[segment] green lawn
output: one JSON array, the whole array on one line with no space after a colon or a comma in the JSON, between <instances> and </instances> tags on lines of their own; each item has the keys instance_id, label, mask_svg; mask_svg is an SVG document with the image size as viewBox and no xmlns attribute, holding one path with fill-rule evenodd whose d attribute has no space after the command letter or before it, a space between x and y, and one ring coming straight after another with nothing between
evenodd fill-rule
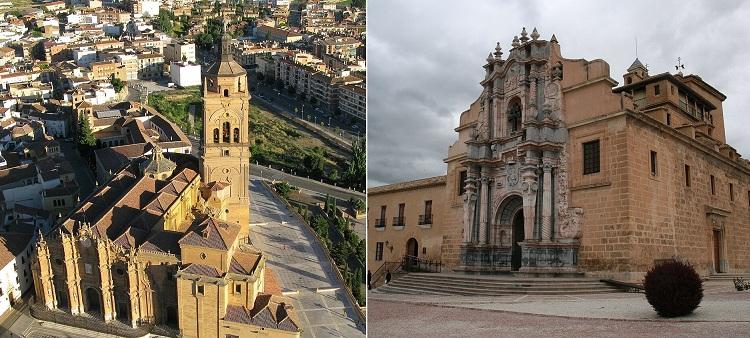
<instances>
[{"instance_id":1,"label":"green lawn","mask_svg":"<svg viewBox=\"0 0 750 338\"><path fill-rule=\"evenodd\" d=\"M175 123L184 131L189 134L195 133L199 134L202 129L202 122L201 118L202 108L202 101L200 87L196 86L182 89L156 92L149 94L148 104ZM188 110L191 105L195 105L195 128L191 127L188 121Z\"/></svg>"}]
</instances>

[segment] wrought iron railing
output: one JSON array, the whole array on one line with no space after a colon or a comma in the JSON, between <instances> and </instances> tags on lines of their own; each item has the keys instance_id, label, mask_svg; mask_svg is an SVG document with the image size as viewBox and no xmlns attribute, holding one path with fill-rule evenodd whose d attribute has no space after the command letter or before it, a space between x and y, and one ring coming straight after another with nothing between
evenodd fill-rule
<instances>
[{"instance_id":1,"label":"wrought iron railing","mask_svg":"<svg viewBox=\"0 0 750 338\"><path fill-rule=\"evenodd\" d=\"M396 216L398 217L393 217L393 221L392 225L395 226L404 226L404 217L402 216Z\"/></svg>"},{"instance_id":2,"label":"wrought iron railing","mask_svg":"<svg viewBox=\"0 0 750 338\"><path fill-rule=\"evenodd\" d=\"M373 289L379 287L387 282L387 276L389 272L392 278L394 274L401 271L402 261L386 261L371 275L369 283L369 288Z\"/></svg>"},{"instance_id":3,"label":"wrought iron railing","mask_svg":"<svg viewBox=\"0 0 750 338\"><path fill-rule=\"evenodd\" d=\"M423 225L432 224L432 214L427 214L423 215L419 215L419 225Z\"/></svg>"},{"instance_id":4,"label":"wrought iron railing","mask_svg":"<svg viewBox=\"0 0 750 338\"><path fill-rule=\"evenodd\" d=\"M376 219L374 225L375 228L380 228L385 227L385 219Z\"/></svg>"},{"instance_id":5,"label":"wrought iron railing","mask_svg":"<svg viewBox=\"0 0 750 338\"><path fill-rule=\"evenodd\" d=\"M410 272L441 272L442 268L441 261L433 260L428 260L420 258L413 256L407 255L402 258L402 270Z\"/></svg>"}]
</instances>

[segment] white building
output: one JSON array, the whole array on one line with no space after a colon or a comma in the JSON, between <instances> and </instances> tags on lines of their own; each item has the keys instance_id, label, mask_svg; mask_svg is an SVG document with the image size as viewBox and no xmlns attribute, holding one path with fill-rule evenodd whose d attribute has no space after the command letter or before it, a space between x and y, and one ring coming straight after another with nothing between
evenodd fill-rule
<instances>
[{"instance_id":1,"label":"white building","mask_svg":"<svg viewBox=\"0 0 750 338\"><path fill-rule=\"evenodd\" d=\"M35 241L35 232L23 233L17 233L4 233L0 234L0 265L2 268L0 271L0 316L10 309L12 302L19 298L33 285L33 281L30 268L32 245Z\"/></svg>"},{"instance_id":2,"label":"white building","mask_svg":"<svg viewBox=\"0 0 750 338\"><path fill-rule=\"evenodd\" d=\"M165 62L183 62L181 61L196 62L196 51L194 43L190 43L179 41L174 41L167 44L164 48L164 52Z\"/></svg>"},{"instance_id":3,"label":"white building","mask_svg":"<svg viewBox=\"0 0 750 338\"><path fill-rule=\"evenodd\" d=\"M177 85L182 87L195 86L201 85L201 66L196 64L185 62L172 62L170 65L170 77L173 83Z\"/></svg>"},{"instance_id":4,"label":"white building","mask_svg":"<svg viewBox=\"0 0 750 338\"><path fill-rule=\"evenodd\" d=\"M157 0L140 0L139 2L140 6L140 10L139 14L146 16L156 17L159 13L159 9L161 5L161 1Z\"/></svg>"},{"instance_id":5,"label":"white building","mask_svg":"<svg viewBox=\"0 0 750 338\"><path fill-rule=\"evenodd\" d=\"M83 67L87 67L93 62L97 61L97 51L93 49L87 47L78 48L73 50L73 58L77 65Z\"/></svg>"}]
</instances>

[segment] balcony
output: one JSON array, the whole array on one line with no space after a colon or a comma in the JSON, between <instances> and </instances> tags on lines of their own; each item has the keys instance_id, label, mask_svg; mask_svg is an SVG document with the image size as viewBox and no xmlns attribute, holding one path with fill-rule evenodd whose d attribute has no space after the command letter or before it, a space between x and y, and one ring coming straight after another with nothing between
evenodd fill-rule
<instances>
[{"instance_id":1,"label":"balcony","mask_svg":"<svg viewBox=\"0 0 750 338\"><path fill-rule=\"evenodd\" d=\"M384 231L385 227L385 219L376 219L374 225L374 229L377 231Z\"/></svg>"},{"instance_id":2,"label":"balcony","mask_svg":"<svg viewBox=\"0 0 750 338\"><path fill-rule=\"evenodd\" d=\"M403 216L397 216L399 217L395 217L394 216L392 226L393 224L394 229L398 230L402 230L403 229L405 225Z\"/></svg>"},{"instance_id":3,"label":"balcony","mask_svg":"<svg viewBox=\"0 0 750 338\"><path fill-rule=\"evenodd\" d=\"M431 228L431 227L433 221L432 214L427 214L423 215L419 215L418 225L422 228Z\"/></svg>"}]
</instances>

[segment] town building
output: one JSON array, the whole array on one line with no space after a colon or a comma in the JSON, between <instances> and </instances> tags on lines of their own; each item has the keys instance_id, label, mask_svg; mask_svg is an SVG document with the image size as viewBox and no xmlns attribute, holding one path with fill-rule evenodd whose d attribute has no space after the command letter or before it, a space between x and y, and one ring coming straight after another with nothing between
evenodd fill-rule
<instances>
[{"instance_id":1,"label":"town building","mask_svg":"<svg viewBox=\"0 0 750 338\"><path fill-rule=\"evenodd\" d=\"M71 318L68 323L87 321L94 327L101 325L118 328L129 334L157 332L184 337L246 337L262 335L272 337L299 337L301 332L296 315L286 298L279 295L265 293L266 257L249 243L249 137L248 133L249 91L245 70L231 59L229 39L226 35L222 40L220 58L205 71L203 85L203 117L204 133L199 161L190 154L166 153L157 144L150 148L151 154L133 159L116 172L47 234L42 235L35 247L36 257L33 268L36 302L32 307L32 314L40 318ZM133 329L122 328L123 323Z\"/></svg>"},{"instance_id":2,"label":"town building","mask_svg":"<svg viewBox=\"0 0 750 338\"><path fill-rule=\"evenodd\" d=\"M172 82L181 87L196 86L201 85L201 66L190 62L170 62L170 78Z\"/></svg>"},{"instance_id":3,"label":"town building","mask_svg":"<svg viewBox=\"0 0 750 338\"><path fill-rule=\"evenodd\" d=\"M731 272L750 273L750 243L745 235L750 229L750 163L726 143L722 103L727 97L696 75L662 73L653 75L637 58L627 70L622 85L612 78L606 61L563 58L561 48L554 34L549 41L541 39L536 29L529 35L524 28L505 58L499 44L486 60L482 94L460 115L456 142L447 149L445 176L372 188L369 192L368 265L373 272L387 261L399 260L406 255L441 262L444 269L469 273L512 273L529 276L590 275L638 282L655 262L676 258L690 261L701 275Z\"/></svg>"},{"instance_id":4,"label":"town building","mask_svg":"<svg viewBox=\"0 0 750 338\"><path fill-rule=\"evenodd\" d=\"M0 232L0 316L6 313L17 300L33 286L30 266L32 259L31 255L34 236L34 231L18 232Z\"/></svg>"},{"instance_id":5,"label":"town building","mask_svg":"<svg viewBox=\"0 0 750 338\"><path fill-rule=\"evenodd\" d=\"M164 56L165 62L180 62L184 61L191 62L196 62L196 52L194 43L190 43L183 41L176 41L166 44L164 48Z\"/></svg>"}]
</instances>

